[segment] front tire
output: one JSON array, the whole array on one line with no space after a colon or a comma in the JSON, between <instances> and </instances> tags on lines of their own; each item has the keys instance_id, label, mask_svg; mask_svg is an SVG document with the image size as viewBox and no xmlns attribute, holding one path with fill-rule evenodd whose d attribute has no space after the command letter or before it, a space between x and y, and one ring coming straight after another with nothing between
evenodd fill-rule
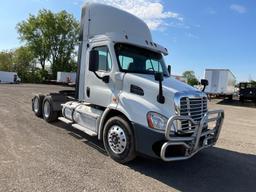
<instances>
[{"instance_id":1,"label":"front tire","mask_svg":"<svg viewBox=\"0 0 256 192\"><path fill-rule=\"evenodd\" d=\"M51 122L53 122L57 120L58 116L58 112L53 110L53 102L51 97L50 96L46 96L43 101L42 109L42 113L44 120L50 123Z\"/></svg>"},{"instance_id":2,"label":"front tire","mask_svg":"<svg viewBox=\"0 0 256 192\"><path fill-rule=\"evenodd\" d=\"M107 122L106 122L103 133L103 140L105 148L109 156L114 160L119 163L125 164L126 163L135 159L136 155L135 150L135 141L133 133L131 127L130 123L125 119L122 117L118 116L110 118Z\"/></svg>"}]
</instances>

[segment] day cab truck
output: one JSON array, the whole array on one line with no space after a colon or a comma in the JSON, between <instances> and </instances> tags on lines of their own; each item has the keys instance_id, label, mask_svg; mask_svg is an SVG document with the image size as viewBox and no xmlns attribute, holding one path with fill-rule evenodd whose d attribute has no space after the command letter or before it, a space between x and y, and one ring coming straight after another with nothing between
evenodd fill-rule
<instances>
[{"instance_id":1,"label":"day cab truck","mask_svg":"<svg viewBox=\"0 0 256 192\"><path fill-rule=\"evenodd\" d=\"M46 95L36 94L32 100L32 108L36 116L42 117L48 122L59 120L91 136L103 141L106 151L112 159L120 163L125 163L131 161L138 155L145 155L149 157L161 159L165 161L183 160L191 157L202 149L213 146L217 141L221 130L224 114L223 110L208 111L206 94L180 81L170 78L170 67L165 65L163 56L168 54L167 49L156 43L152 39L150 31L146 24L136 17L126 12L113 7L100 4L86 4L82 10L78 69L76 87L75 91L63 91ZM210 121L214 126L209 126Z\"/></svg>"}]
</instances>

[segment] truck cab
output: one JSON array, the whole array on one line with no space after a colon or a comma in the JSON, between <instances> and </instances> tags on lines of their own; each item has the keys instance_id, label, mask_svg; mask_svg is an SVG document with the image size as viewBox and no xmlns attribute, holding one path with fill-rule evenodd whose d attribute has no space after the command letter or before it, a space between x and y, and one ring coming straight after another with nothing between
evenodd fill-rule
<instances>
[{"instance_id":1,"label":"truck cab","mask_svg":"<svg viewBox=\"0 0 256 192\"><path fill-rule=\"evenodd\" d=\"M48 95L36 94L32 100L32 109L37 116L42 117L48 122L59 120L71 125L71 126L103 141L106 150L110 157L120 163L125 163L130 161L140 154L166 161L183 160L190 158L199 151L204 148L213 146L217 141L223 123L224 115L223 110L208 111L207 98L205 93L170 77L170 67L167 67L164 61L164 56L168 54L167 49L153 41L149 29L145 23L136 17L126 12L110 6L99 4L85 4L82 10L79 55L79 62L75 92L52 93ZM213 122L212 128L208 122Z\"/></svg>"}]
</instances>

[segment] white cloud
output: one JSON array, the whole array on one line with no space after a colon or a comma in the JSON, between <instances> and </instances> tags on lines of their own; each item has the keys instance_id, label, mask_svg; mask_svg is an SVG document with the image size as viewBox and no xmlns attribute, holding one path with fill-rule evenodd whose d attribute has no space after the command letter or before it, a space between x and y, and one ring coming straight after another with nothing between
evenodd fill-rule
<instances>
[{"instance_id":1,"label":"white cloud","mask_svg":"<svg viewBox=\"0 0 256 192\"><path fill-rule=\"evenodd\" d=\"M230 9L241 14L246 13L247 10L246 7L245 7L241 5L236 4L232 4L230 7Z\"/></svg>"},{"instance_id":2,"label":"white cloud","mask_svg":"<svg viewBox=\"0 0 256 192\"><path fill-rule=\"evenodd\" d=\"M184 22L183 21L183 17L179 14L174 12L164 10L164 7L160 0L88 0L85 2L94 2L107 4L124 10L130 12L130 13L135 15L140 18L148 25L150 29L155 30L161 30L166 26L168 26L167 19L171 19L175 20L180 23Z\"/></svg>"}]
</instances>

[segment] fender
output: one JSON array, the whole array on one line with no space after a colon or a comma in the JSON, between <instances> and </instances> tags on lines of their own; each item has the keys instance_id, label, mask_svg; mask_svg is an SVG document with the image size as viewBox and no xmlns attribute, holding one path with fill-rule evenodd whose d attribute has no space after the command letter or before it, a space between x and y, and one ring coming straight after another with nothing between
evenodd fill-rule
<instances>
[{"instance_id":1,"label":"fender","mask_svg":"<svg viewBox=\"0 0 256 192\"><path fill-rule=\"evenodd\" d=\"M121 108L117 106L119 105L111 103L113 104L111 104L106 108L101 117L98 129L98 140L101 140L103 137L103 132L104 126L108 116L109 116L110 113L116 112L118 114L122 114L124 116L130 121L130 117L126 111L122 108Z\"/></svg>"}]
</instances>

